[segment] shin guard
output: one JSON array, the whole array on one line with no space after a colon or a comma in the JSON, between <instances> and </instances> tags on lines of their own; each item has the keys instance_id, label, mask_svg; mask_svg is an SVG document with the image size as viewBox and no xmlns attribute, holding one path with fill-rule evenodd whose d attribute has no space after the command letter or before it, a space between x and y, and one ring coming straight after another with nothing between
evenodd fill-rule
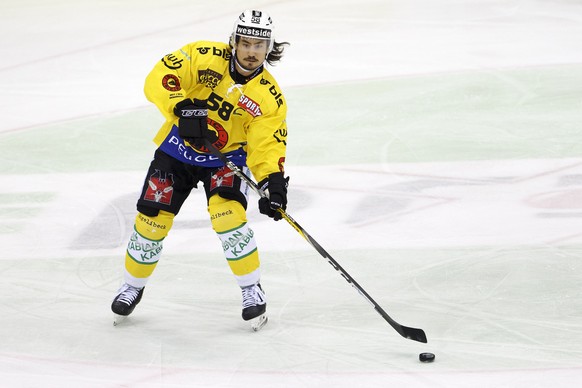
<instances>
[{"instance_id":1,"label":"shin guard","mask_svg":"<svg viewBox=\"0 0 582 388\"><path fill-rule=\"evenodd\" d=\"M221 241L226 260L240 287L245 287L257 283L260 278L260 262L253 231L248 227L244 208L239 202L222 198L218 195L215 195L210 198L208 208L213 228Z\"/></svg>"},{"instance_id":2,"label":"shin guard","mask_svg":"<svg viewBox=\"0 0 582 388\"><path fill-rule=\"evenodd\" d=\"M135 221L134 231L131 236L127 248L125 260L125 282L135 287L139 288L144 287L155 268L161 255L163 247L163 241L171 228L173 223L174 214L164 211L160 211L158 215L154 217L149 217L139 212Z\"/></svg>"}]
</instances>

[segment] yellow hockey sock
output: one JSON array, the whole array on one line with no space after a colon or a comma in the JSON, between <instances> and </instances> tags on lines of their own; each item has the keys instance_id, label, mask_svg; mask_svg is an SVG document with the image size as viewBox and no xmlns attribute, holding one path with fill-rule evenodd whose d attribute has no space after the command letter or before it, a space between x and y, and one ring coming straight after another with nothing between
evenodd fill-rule
<instances>
[{"instance_id":1,"label":"yellow hockey sock","mask_svg":"<svg viewBox=\"0 0 582 388\"><path fill-rule=\"evenodd\" d=\"M238 284L242 287L254 284L260 280L260 262L253 231L247 225L246 213L244 207L237 201L225 199L217 195L210 197L208 209L213 227L222 243L224 254L232 272L237 280Z\"/></svg>"},{"instance_id":2,"label":"yellow hockey sock","mask_svg":"<svg viewBox=\"0 0 582 388\"><path fill-rule=\"evenodd\" d=\"M137 214L134 227L134 231L131 236L127 247L125 259L125 276L126 282L136 287L143 287L153 272L158 262L162 252L164 239L167 235L172 226L173 222L174 214L164 211L160 211L158 215L154 217L150 217L140 213Z\"/></svg>"}]
</instances>

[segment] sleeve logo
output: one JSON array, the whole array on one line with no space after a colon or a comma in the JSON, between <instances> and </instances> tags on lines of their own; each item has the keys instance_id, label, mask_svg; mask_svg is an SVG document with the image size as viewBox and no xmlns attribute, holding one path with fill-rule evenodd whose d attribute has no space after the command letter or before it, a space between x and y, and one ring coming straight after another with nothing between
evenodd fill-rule
<instances>
[{"instance_id":1,"label":"sleeve logo","mask_svg":"<svg viewBox=\"0 0 582 388\"><path fill-rule=\"evenodd\" d=\"M172 92L179 91L181 88L180 83L178 77L172 74L168 74L163 77L162 82L163 87L167 90Z\"/></svg>"},{"instance_id":2,"label":"sleeve logo","mask_svg":"<svg viewBox=\"0 0 582 388\"><path fill-rule=\"evenodd\" d=\"M180 59L176 56L172 54L169 54L162 58L162 61L167 68L174 70L181 68L182 66L183 59Z\"/></svg>"}]
</instances>

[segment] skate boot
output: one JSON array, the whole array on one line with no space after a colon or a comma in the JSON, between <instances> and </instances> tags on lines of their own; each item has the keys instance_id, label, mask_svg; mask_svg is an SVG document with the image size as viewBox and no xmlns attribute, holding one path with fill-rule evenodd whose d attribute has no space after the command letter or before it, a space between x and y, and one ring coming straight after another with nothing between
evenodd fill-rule
<instances>
[{"instance_id":1,"label":"skate boot","mask_svg":"<svg viewBox=\"0 0 582 388\"><path fill-rule=\"evenodd\" d=\"M243 299L242 306L242 318L246 321L250 321L251 327L254 331L258 331L266 324L268 319L266 313L266 300L265 295L259 283L242 288L242 295Z\"/></svg>"},{"instance_id":2,"label":"skate boot","mask_svg":"<svg viewBox=\"0 0 582 388\"><path fill-rule=\"evenodd\" d=\"M140 302L145 287L138 289L126 283L124 283L119 289L112 303L111 308L114 314L114 325L121 323L126 317L132 313L136 306Z\"/></svg>"}]
</instances>

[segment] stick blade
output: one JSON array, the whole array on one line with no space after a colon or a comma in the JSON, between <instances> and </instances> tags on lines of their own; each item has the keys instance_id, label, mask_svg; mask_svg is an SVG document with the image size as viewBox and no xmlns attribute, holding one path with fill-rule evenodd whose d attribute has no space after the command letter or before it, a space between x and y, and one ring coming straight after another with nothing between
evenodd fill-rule
<instances>
[{"instance_id":1,"label":"stick blade","mask_svg":"<svg viewBox=\"0 0 582 388\"><path fill-rule=\"evenodd\" d=\"M427 343L427 338L425 332L421 329L402 326L402 330L398 332L404 337L408 339L423 343Z\"/></svg>"}]
</instances>

